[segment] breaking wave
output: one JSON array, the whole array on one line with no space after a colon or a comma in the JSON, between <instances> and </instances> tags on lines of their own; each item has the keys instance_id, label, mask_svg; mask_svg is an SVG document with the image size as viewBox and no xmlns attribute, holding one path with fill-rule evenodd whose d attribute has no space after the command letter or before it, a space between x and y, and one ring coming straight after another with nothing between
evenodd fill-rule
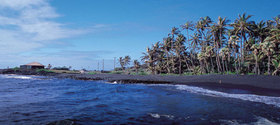
<instances>
[{"instance_id":1,"label":"breaking wave","mask_svg":"<svg viewBox=\"0 0 280 125\"><path fill-rule=\"evenodd\" d=\"M20 75L1 75L2 78L7 78L20 79L33 79L33 77Z\"/></svg>"},{"instance_id":2,"label":"breaking wave","mask_svg":"<svg viewBox=\"0 0 280 125\"><path fill-rule=\"evenodd\" d=\"M158 118L157 119L162 117L167 118L172 120L173 118L174 120L174 116L172 115L159 114L155 113L150 113L149 115L154 118Z\"/></svg>"},{"instance_id":3,"label":"breaking wave","mask_svg":"<svg viewBox=\"0 0 280 125\"><path fill-rule=\"evenodd\" d=\"M280 97L261 96L260 95L248 94L233 94L227 93L211 90L206 89L198 87L189 86L185 85L175 85L176 87L176 89L187 91L191 93L201 94L202 95L216 97L221 97L232 98L239 99L247 101L263 103L265 104L272 105L279 107L280 107Z\"/></svg>"},{"instance_id":4,"label":"breaking wave","mask_svg":"<svg viewBox=\"0 0 280 125\"><path fill-rule=\"evenodd\" d=\"M219 121L223 124L232 125L278 125L280 124L271 121L265 118L261 117L257 117L257 121L255 122L243 124L241 124L236 120L221 120Z\"/></svg>"}]
</instances>

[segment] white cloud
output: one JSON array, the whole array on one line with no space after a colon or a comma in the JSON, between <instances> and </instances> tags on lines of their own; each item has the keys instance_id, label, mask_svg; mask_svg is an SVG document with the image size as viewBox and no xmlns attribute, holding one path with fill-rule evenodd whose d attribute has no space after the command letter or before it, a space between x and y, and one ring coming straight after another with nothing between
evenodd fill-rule
<instances>
[{"instance_id":1,"label":"white cloud","mask_svg":"<svg viewBox=\"0 0 280 125\"><path fill-rule=\"evenodd\" d=\"M0 7L5 8L7 8L12 9L8 11L15 11L19 13L15 16L12 16L0 15L0 25L10 25L15 27L19 30L20 30L22 35L34 36L31 39L31 40L40 42L65 38L71 37L77 35L83 34L84 33L88 31L84 30L76 29L63 28L64 24L58 23L52 20L60 16L56 13L54 8L49 5L46 1L42 0L0 0ZM12 1L14 2L9 2Z\"/></svg>"},{"instance_id":2,"label":"white cloud","mask_svg":"<svg viewBox=\"0 0 280 125\"><path fill-rule=\"evenodd\" d=\"M45 0L0 0L0 6L3 7L7 7L9 8L19 10L17 9L22 9L27 7L39 5L46 4Z\"/></svg>"},{"instance_id":3,"label":"white cloud","mask_svg":"<svg viewBox=\"0 0 280 125\"><path fill-rule=\"evenodd\" d=\"M0 30L0 49L2 54L16 54L21 52L28 51L33 49L38 48L43 46L43 44L33 41L28 40L28 37L21 34L21 32L18 32L10 30Z\"/></svg>"},{"instance_id":4,"label":"white cloud","mask_svg":"<svg viewBox=\"0 0 280 125\"><path fill-rule=\"evenodd\" d=\"M107 25L97 24L93 26L89 26L89 29L79 28L74 29L72 28L67 28L68 25L54 21L61 16L55 10L48 2L48 0L0 0L0 51L1 49L0 58L1 58L0 65L1 68L5 68L7 66L17 66L20 64L31 61L42 61L42 63L52 63L70 65L70 63L74 63L78 65L88 64L94 61L89 58L95 58L93 55L97 52L87 51L89 52L73 51L65 51L63 47L59 48L62 45L70 45L62 40L66 38L70 38L91 32L97 32L105 28L108 28ZM36 54L36 52L40 52L40 49L49 49L50 45L62 53L51 53L49 52L41 53L41 55ZM58 44L56 46L52 44ZM26 53L29 53L28 57Z\"/></svg>"}]
</instances>

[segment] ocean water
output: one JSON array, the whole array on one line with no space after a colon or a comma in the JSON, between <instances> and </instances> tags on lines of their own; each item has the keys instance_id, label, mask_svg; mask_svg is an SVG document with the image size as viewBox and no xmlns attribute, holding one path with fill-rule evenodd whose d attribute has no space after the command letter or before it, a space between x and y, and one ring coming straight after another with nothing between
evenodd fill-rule
<instances>
[{"instance_id":1,"label":"ocean water","mask_svg":"<svg viewBox=\"0 0 280 125\"><path fill-rule=\"evenodd\" d=\"M182 85L156 85L134 84L113 84L102 81L83 81L68 79L59 79L50 77L32 76L8 75L0 75L0 124L56 124L60 123L73 124L71 123L80 124L150 124L186 124L190 125L203 124L207 125L212 124L216 125L221 124L233 124L231 125L246 124L258 125L267 124L280 124L280 97L276 94L272 94L273 96L258 95L253 92L245 90L219 88L215 89L197 87Z\"/></svg>"}]
</instances>

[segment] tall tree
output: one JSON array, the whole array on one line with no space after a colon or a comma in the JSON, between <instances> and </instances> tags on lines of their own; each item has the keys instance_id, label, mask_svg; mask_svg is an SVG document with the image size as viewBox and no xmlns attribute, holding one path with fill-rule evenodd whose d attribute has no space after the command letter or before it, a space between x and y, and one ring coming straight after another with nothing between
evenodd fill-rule
<instances>
[{"instance_id":1,"label":"tall tree","mask_svg":"<svg viewBox=\"0 0 280 125\"><path fill-rule=\"evenodd\" d=\"M235 31L235 35L240 36L240 46L241 58L241 62L244 63L244 52L245 50L244 43L247 42L247 34L250 34L251 32L250 25L251 27L252 22L249 21L249 20L252 16L253 15L248 15L248 17L245 13L241 15L239 15L239 18L235 20L235 22L231 25L233 26Z\"/></svg>"},{"instance_id":2,"label":"tall tree","mask_svg":"<svg viewBox=\"0 0 280 125\"><path fill-rule=\"evenodd\" d=\"M134 60L133 62L134 66L134 70L135 68L137 75L138 73L138 71L140 67L140 62L138 60Z\"/></svg>"},{"instance_id":3,"label":"tall tree","mask_svg":"<svg viewBox=\"0 0 280 125\"><path fill-rule=\"evenodd\" d=\"M270 68L271 62L271 58L275 52L274 50L276 46L275 45L275 44L269 41L264 40L266 41L263 43L261 43L261 46L263 53L268 57L268 61L267 65L268 63L267 68L268 66L267 72L270 76L271 75Z\"/></svg>"},{"instance_id":4,"label":"tall tree","mask_svg":"<svg viewBox=\"0 0 280 125\"><path fill-rule=\"evenodd\" d=\"M119 57L118 62L119 62L122 69L124 72L125 68L124 65L125 65L123 57Z\"/></svg>"},{"instance_id":5,"label":"tall tree","mask_svg":"<svg viewBox=\"0 0 280 125\"><path fill-rule=\"evenodd\" d=\"M186 50L184 44L186 38L181 34L179 35L178 36L174 44L174 46L177 59L178 57L179 63L179 74L182 74L182 57L185 55L183 55Z\"/></svg>"},{"instance_id":6,"label":"tall tree","mask_svg":"<svg viewBox=\"0 0 280 125\"><path fill-rule=\"evenodd\" d=\"M181 26L183 30L186 30L187 34L187 41L188 47L187 48L189 49L190 53L190 59L192 66L194 66L193 55L193 53L190 40L189 35L190 37L189 32L189 31L193 31L194 29L194 24L191 22L189 21L187 22L183 25Z\"/></svg>"}]
</instances>

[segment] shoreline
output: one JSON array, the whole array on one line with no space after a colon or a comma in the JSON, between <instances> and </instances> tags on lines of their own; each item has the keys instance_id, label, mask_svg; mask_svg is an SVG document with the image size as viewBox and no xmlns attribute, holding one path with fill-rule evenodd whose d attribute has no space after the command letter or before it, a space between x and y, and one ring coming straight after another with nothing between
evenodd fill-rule
<instances>
[{"instance_id":1,"label":"shoreline","mask_svg":"<svg viewBox=\"0 0 280 125\"><path fill-rule=\"evenodd\" d=\"M145 84L164 84L183 85L187 85L201 87L216 87L225 88L242 89L258 91L269 91L276 92L280 94L280 77L276 76L268 76L246 75L210 75L188 76L171 76L149 75L144 75L146 76L138 75L113 74L97 74L93 75L85 74L59 74L55 77L60 78L69 78L79 80L105 80L109 82L114 82L126 84L142 83Z\"/></svg>"},{"instance_id":2,"label":"shoreline","mask_svg":"<svg viewBox=\"0 0 280 125\"><path fill-rule=\"evenodd\" d=\"M280 93L280 77L278 76L251 75L209 75L175 76L169 75L165 76L157 75L137 75L115 74L82 74L52 73L40 72L40 73L32 71L10 72L5 72L4 70L0 70L0 74L7 74L28 75L51 76L57 78L68 78L78 80L92 80L96 81L99 80L103 80L114 83L114 82L126 84L142 83L145 84L164 84L183 85L187 85L201 87L212 87L225 88L238 89L242 89L261 92L263 91L268 92Z\"/></svg>"}]
</instances>

